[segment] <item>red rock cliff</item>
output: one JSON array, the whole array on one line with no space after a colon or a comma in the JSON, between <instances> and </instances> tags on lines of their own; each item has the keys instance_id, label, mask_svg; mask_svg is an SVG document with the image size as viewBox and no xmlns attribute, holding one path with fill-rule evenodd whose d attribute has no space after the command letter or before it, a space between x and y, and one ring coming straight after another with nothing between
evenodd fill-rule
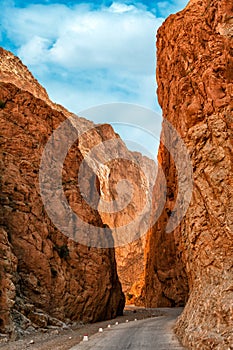
<instances>
[{"instance_id":1,"label":"red rock cliff","mask_svg":"<svg viewBox=\"0 0 233 350\"><path fill-rule=\"evenodd\" d=\"M83 118L75 117L61 106L50 101L46 92L17 57L1 48L0 76L1 152L1 241L0 280L2 293L0 297L1 315L0 330L13 334L27 331L31 327L46 327L50 325L57 325L70 320L94 321L115 316L121 313L124 305L124 299L116 271L115 250L106 248L117 246L116 253L119 274L126 292L135 282L133 294L140 294L143 265L144 246L141 236L147 232L151 209L151 192L156 172L155 163L138 153L129 151L110 125L97 125ZM59 183L51 184L47 179L55 177L57 166L56 160L73 137L76 141L68 151L61 173L65 201L60 199ZM53 224L47 214L48 204L51 210L56 212L60 225L68 234L64 235ZM72 118L58 137L54 131L66 121L68 116ZM45 152L45 146L53 133L51 148ZM46 200L42 204L42 198L46 194ZM67 211L68 203L73 211ZM95 235L89 234L94 227ZM46 162L40 166L42 158ZM42 167L46 172L38 172ZM43 184L40 192L39 182ZM85 223L89 224L87 230Z\"/></svg>"},{"instance_id":2,"label":"red rock cliff","mask_svg":"<svg viewBox=\"0 0 233 350\"><path fill-rule=\"evenodd\" d=\"M159 151L159 159L168 184L166 205L163 213L151 232L147 243L146 296L147 304L152 306L167 305L179 305L189 297L184 311L177 324L176 330L185 345L192 349L231 349L233 342L233 290L232 286L233 276L233 221L232 217L233 205L233 73L233 1L222 0L204 1L192 0L183 11L168 18L159 30L157 41L158 58L157 75L159 102L163 110L163 115L178 131L187 146L192 161L194 185L192 199L187 213L180 226L170 234L165 233L166 225L175 203L177 194L177 172L171 154L161 145Z\"/></svg>"},{"instance_id":3,"label":"red rock cliff","mask_svg":"<svg viewBox=\"0 0 233 350\"><path fill-rule=\"evenodd\" d=\"M144 300L141 295L141 292L144 285L144 280L145 260L144 255L146 239L146 234L142 231L140 235L141 225L143 231L143 224L140 223L135 226L133 230L139 233L140 238L123 246L116 248L116 253L117 269L120 280L122 284L122 289L126 296L126 303L131 304L144 305ZM149 200L148 211L151 212L152 200L152 192L157 173L156 165L154 161L144 156L137 152L132 152L139 165L147 175L149 182ZM131 183L134 183L136 187L140 187L140 191L137 190L137 196L135 196L135 202L139 204L139 197L143 197L147 187L140 184L138 180L140 175L135 172L131 174L130 179ZM128 214L138 213L138 207L131 204L131 208L128 209ZM121 223L124 212L118 213L115 222ZM129 172L127 172L127 178L129 178ZM141 220L143 222L143 216Z\"/></svg>"},{"instance_id":4,"label":"red rock cliff","mask_svg":"<svg viewBox=\"0 0 233 350\"><path fill-rule=\"evenodd\" d=\"M61 107L54 104L49 100L45 91L31 75L18 59L8 52L1 50L0 78L1 156L0 166L1 172L1 219L0 242L0 331L8 333L13 337L32 328L62 325L62 322L75 321L91 322L114 317L122 312L124 305L124 298L117 275L114 249L106 248L101 249L82 245L58 231L45 212L39 189L39 170L42 153L49 136L70 114ZM65 195L72 208L88 223L100 229L106 227L97 210L86 203L77 186L77 175L85 154L81 150L90 146L88 137L80 146L76 143L69 151L64 164L62 178ZM108 138L103 126L93 130L95 142ZM87 191L91 188L94 175L92 169L86 164ZM95 124L78 117L76 121L80 129ZM98 241L113 240L111 231L107 230L108 238L99 235Z\"/></svg>"}]
</instances>

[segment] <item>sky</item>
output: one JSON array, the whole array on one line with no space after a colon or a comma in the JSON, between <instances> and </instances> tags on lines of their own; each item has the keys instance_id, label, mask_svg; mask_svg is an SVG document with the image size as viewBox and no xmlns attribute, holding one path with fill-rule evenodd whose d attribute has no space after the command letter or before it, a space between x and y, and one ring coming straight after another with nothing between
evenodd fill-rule
<instances>
[{"instance_id":1,"label":"sky","mask_svg":"<svg viewBox=\"0 0 233 350\"><path fill-rule=\"evenodd\" d=\"M38 80L46 89L52 100L63 105L71 111L100 123L111 122L115 129L128 144L129 148L138 150L152 157L156 156L161 125L161 113L156 96L155 68L156 56L155 50L156 32L158 28L171 13L175 13L187 6L188 0L156 0L112 1L108 0L98 1L33 0L29 1L17 0L3 0L1 8L0 31L0 46L11 51L20 58ZM116 103L121 105L116 116ZM135 118L135 104L139 107ZM132 141L138 144L132 146ZM149 131L156 130L154 134Z\"/></svg>"}]
</instances>

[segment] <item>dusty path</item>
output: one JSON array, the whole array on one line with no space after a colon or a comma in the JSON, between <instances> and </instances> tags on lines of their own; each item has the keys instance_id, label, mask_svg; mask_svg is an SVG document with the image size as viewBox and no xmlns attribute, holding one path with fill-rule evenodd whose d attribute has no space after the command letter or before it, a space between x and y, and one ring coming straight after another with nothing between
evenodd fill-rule
<instances>
[{"instance_id":1,"label":"dusty path","mask_svg":"<svg viewBox=\"0 0 233 350\"><path fill-rule=\"evenodd\" d=\"M66 329L42 329L37 332L22 338L16 341L12 342L6 341L6 339L0 335L0 350L67 350L71 348L75 345L82 341L84 335L87 334L90 336L98 332L99 327L102 327L103 329L107 329L108 324L115 325L116 322L120 323L126 323L126 319L130 322L137 318L138 320L151 318L152 317L157 317L163 315L164 313L163 309L149 309L137 307L127 306L124 311L124 316L120 316L115 319L91 324L79 324L71 326Z\"/></svg>"},{"instance_id":2,"label":"dusty path","mask_svg":"<svg viewBox=\"0 0 233 350\"><path fill-rule=\"evenodd\" d=\"M172 328L178 315L180 315L181 309L167 309L162 309L166 315L153 318L137 321L133 321L128 323L124 323L105 329L103 333L98 333L93 336L86 342L83 341L76 345L69 350L123 350L127 349L138 350L152 350L185 349L179 343L173 332Z\"/></svg>"}]
</instances>

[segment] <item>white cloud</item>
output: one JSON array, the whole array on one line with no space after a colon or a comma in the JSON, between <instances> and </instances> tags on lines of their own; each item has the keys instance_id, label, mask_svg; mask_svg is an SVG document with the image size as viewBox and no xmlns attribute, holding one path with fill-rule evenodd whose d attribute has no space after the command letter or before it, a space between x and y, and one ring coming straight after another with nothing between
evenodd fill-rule
<instances>
[{"instance_id":1,"label":"white cloud","mask_svg":"<svg viewBox=\"0 0 233 350\"><path fill-rule=\"evenodd\" d=\"M93 10L89 5L77 5L73 7L62 5L33 5L23 8L9 7L2 19L3 24L8 36L18 48L17 54L30 69L37 78L46 88L51 98L57 102L62 104L76 113L83 109L104 103L117 102L127 102L139 104L152 108L156 107L155 88L155 43L156 29L162 24L163 18L157 18L141 4L137 6L114 3L109 7L104 7ZM102 122L108 122L107 116L103 116ZM151 120L152 125L155 120Z\"/></svg>"},{"instance_id":2,"label":"white cloud","mask_svg":"<svg viewBox=\"0 0 233 350\"><path fill-rule=\"evenodd\" d=\"M8 30L9 33L17 37L20 44L19 54L26 64L31 64L31 56L35 48L35 40L41 39L41 43L46 41L47 45L43 45L43 50L39 53L43 54L43 61L46 59L48 63L58 64L68 69L113 69L135 74L154 74L155 42L155 36L156 28L161 24L161 19L157 19L149 12L144 10L138 9L134 6L129 6L121 4L113 3L111 7L93 11L82 6L78 6L73 9L69 9L63 5L38 6L33 6L23 9L14 9L14 23L10 23ZM38 55L37 65L41 64L42 57Z\"/></svg>"},{"instance_id":3,"label":"white cloud","mask_svg":"<svg viewBox=\"0 0 233 350\"><path fill-rule=\"evenodd\" d=\"M128 5L120 3L113 3L110 7L110 11L117 13L122 13L129 12L135 10L135 6L131 5Z\"/></svg>"},{"instance_id":4,"label":"white cloud","mask_svg":"<svg viewBox=\"0 0 233 350\"><path fill-rule=\"evenodd\" d=\"M69 73L76 74L78 80L81 71L93 72L92 80L96 71L104 70L109 85L121 90L120 85L125 84L124 89L128 91L129 96L132 92L142 102L141 94L145 95L145 86L149 81L152 86L148 84L148 95L154 94L155 54L155 37L156 29L161 23L163 19L157 19L150 12L130 5L114 3L108 8L104 7L98 10L92 10L87 6L81 5L71 8L64 5L34 5L24 8L10 8L6 13L7 19L3 19L8 35L19 46L18 54L22 59L33 71L41 71L41 65L52 66L58 66Z\"/></svg>"},{"instance_id":5,"label":"white cloud","mask_svg":"<svg viewBox=\"0 0 233 350\"><path fill-rule=\"evenodd\" d=\"M38 66L38 63L46 63L46 55L44 55L45 51L48 50L49 44L50 46L50 41L46 38L45 38L38 36L34 36L26 42L18 51L19 56L21 56L25 64L32 66Z\"/></svg>"}]
</instances>

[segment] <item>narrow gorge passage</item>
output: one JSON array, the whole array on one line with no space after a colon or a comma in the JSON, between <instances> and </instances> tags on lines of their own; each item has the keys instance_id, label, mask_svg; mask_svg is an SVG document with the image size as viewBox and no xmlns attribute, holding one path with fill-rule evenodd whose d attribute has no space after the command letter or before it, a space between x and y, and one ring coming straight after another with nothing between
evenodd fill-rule
<instances>
[{"instance_id":1,"label":"narrow gorge passage","mask_svg":"<svg viewBox=\"0 0 233 350\"><path fill-rule=\"evenodd\" d=\"M151 161L137 152L131 152L110 124L96 124L82 117L77 117L63 107L51 101L47 93L20 60L10 52L0 48L0 190L0 348L6 350L55 350L102 349L182 349L176 337L190 350L233 350L233 239L233 57L233 2L228 0L190 0L184 10L168 17L157 32L157 65L156 69L158 101L163 111L163 119L158 158L158 177L154 184ZM163 307L168 314L144 321L126 322L125 302L156 310ZM92 337L98 330L99 322L111 322L113 327ZM80 343L86 330L91 330L90 341ZM55 131L63 124L69 125L58 138ZM50 152L44 152L50 139L54 149ZM43 175L41 176L41 158L46 160ZM167 130L168 123L175 132L175 138ZM130 186L124 179L131 183L134 195L130 197ZM188 157L181 152L180 139ZM156 124L155 119L151 118L151 130ZM135 40L141 53L141 40ZM60 180L52 186L50 179ZM60 161L60 154L67 155ZM131 120L137 120L133 112ZM120 317L125 318L116 325Z\"/></svg>"}]
</instances>

